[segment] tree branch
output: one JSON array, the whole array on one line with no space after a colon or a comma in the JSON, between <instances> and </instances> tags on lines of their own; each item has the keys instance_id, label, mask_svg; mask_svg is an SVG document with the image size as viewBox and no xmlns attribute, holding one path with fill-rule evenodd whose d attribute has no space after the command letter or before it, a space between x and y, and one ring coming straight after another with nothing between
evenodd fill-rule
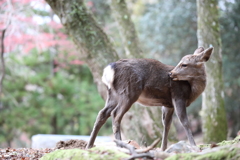
<instances>
[{"instance_id":1,"label":"tree branch","mask_svg":"<svg viewBox=\"0 0 240 160\"><path fill-rule=\"evenodd\" d=\"M119 140L114 140L117 145L124 148L128 149L131 155L132 156L127 159L128 160L134 160L136 158L142 158L144 157L152 159L154 158L154 154L150 152L144 153L137 153L137 152L134 147L134 146L131 145L123 142Z\"/></svg>"},{"instance_id":2,"label":"tree branch","mask_svg":"<svg viewBox=\"0 0 240 160\"><path fill-rule=\"evenodd\" d=\"M141 149L136 150L137 153L142 153L147 152L151 150L156 147L161 140L159 137L158 139L157 139L149 146L147 148Z\"/></svg>"}]
</instances>

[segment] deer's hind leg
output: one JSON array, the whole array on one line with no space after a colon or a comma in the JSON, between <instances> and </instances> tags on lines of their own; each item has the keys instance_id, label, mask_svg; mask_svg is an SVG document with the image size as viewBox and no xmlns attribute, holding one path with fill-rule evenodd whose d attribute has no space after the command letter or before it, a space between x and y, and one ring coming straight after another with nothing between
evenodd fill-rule
<instances>
[{"instance_id":1,"label":"deer's hind leg","mask_svg":"<svg viewBox=\"0 0 240 160\"><path fill-rule=\"evenodd\" d=\"M136 102L140 94L140 91L138 95L136 90L132 96L130 95L120 95L119 99L122 99L120 100L119 101L117 107L113 110L111 114L112 118L112 127L115 138L115 139L122 140L121 137L121 132L120 127L121 121L125 113L130 109L134 102Z\"/></svg>"},{"instance_id":2,"label":"deer's hind leg","mask_svg":"<svg viewBox=\"0 0 240 160\"><path fill-rule=\"evenodd\" d=\"M108 98L106 102L105 107L101 110L99 112L95 122L94 125L93 129L90 136L90 139L86 147L87 148L92 148L94 144L94 142L98 133L100 129L106 121L110 116L112 111L117 107L117 103L116 99L112 98L112 96L109 91L109 93Z\"/></svg>"},{"instance_id":3,"label":"deer's hind leg","mask_svg":"<svg viewBox=\"0 0 240 160\"><path fill-rule=\"evenodd\" d=\"M167 147L168 135L172 120L172 116L174 112L174 108L168 108L163 106L162 109L162 121L164 129L162 137L161 150L163 150L164 151Z\"/></svg>"},{"instance_id":4,"label":"deer's hind leg","mask_svg":"<svg viewBox=\"0 0 240 160\"><path fill-rule=\"evenodd\" d=\"M111 115L112 117L112 127L115 138L115 139L119 140L122 140L121 136L121 132L120 127L121 121L125 113L129 110L133 103L129 103L126 102L118 104L118 106L113 110Z\"/></svg>"}]
</instances>

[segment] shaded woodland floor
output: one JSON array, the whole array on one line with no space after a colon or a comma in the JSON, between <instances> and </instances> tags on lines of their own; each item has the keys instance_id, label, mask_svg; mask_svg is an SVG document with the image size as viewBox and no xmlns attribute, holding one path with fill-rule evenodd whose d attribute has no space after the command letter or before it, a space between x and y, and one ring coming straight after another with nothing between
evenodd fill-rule
<instances>
[{"instance_id":1,"label":"shaded woodland floor","mask_svg":"<svg viewBox=\"0 0 240 160\"><path fill-rule=\"evenodd\" d=\"M59 160L64 159L68 159L70 160L76 158L80 160L83 159L96 159L100 160L106 158L110 160L121 159L128 160L137 159L141 159L141 157L134 157L132 151L128 150L130 148L122 148L116 147L115 143L103 143L89 150L84 150L87 142L82 140L69 140L67 141L60 141L57 143L55 148L38 149L26 148L19 148L15 149L11 148L0 149L0 160L37 160L42 158L42 160L57 159ZM163 153L159 148L152 148L149 150L139 154L146 155L151 155L146 158L151 159L157 160L164 159L170 160L179 159L197 159L201 160L216 159L214 160L223 159L227 159L231 160L240 159L240 135L233 140L228 141L224 141L220 143L212 144L204 144L198 145L198 149L190 147L186 142L182 141L172 145ZM138 153L139 150L143 149L135 143L130 143L130 140L128 144ZM135 156L138 155L134 153Z\"/></svg>"}]
</instances>

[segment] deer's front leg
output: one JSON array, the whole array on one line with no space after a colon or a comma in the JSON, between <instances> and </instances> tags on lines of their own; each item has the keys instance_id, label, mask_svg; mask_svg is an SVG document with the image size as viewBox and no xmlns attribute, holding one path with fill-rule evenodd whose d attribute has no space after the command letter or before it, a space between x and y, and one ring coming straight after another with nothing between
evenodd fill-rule
<instances>
[{"instance_id":1,"label":"deer's front leg","mask_svg":"<svg viewBox=\"0 0 240 160\"><path fill-rule=\"evenodd\" d=\"M192 131L191 131L187 115L186 108L186 101L177 99L178 100L173 100L174 108L176 112L176 114L179 120L183 126L186 133L189 141L192 146L196 146L196 144L193 138Z\"/></svg>"}]
</instances>

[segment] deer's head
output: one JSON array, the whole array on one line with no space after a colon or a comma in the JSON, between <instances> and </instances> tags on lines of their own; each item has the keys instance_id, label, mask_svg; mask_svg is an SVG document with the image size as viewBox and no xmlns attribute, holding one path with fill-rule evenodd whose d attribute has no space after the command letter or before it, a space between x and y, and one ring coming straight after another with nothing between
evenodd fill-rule
<instances>
[{"instance_id":1,"label":"deer's head","mask_svg":"<svg viewBox=\"0 0 240 160\"><path fill-rule=\"evenodd\" d=\"M201 78L199 79L205 78L205 73L204 62L207 62L209 59L213 51L213 47L209 48L205 50L204 49L203 47L200 47L195 50L194 54L184 56L178 64L169 74L170 77L175 81L191 81L194 79Z\"/></svg>"}]
</instances>

